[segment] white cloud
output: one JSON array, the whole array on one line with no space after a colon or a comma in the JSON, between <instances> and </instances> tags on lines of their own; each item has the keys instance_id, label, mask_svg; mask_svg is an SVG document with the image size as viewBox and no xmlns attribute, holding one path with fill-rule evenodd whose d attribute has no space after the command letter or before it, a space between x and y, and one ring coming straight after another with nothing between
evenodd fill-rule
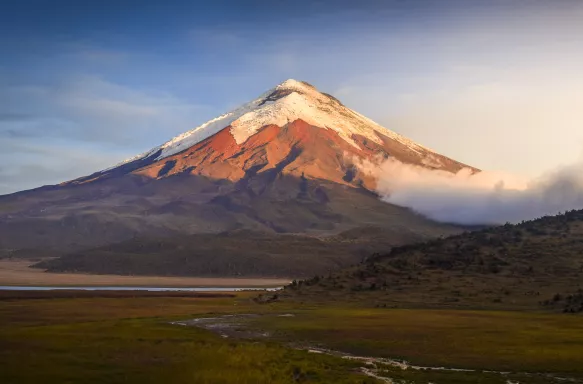
<instances>
[{"instance_id":1,"label":"white cloud","mask_svg":"<svg viewBox=\"0 0 583 384\"><path fill-rule=\"evenodd\" d=\"M409 208L425 216L437 221L462 224L502 224L506 222L514 223L547 215L553 215L570 209L583 209L583 161L567 166L561 167L553 171L531 179L500 172L487 172L472 173L468 168L455 174L443 171L430 170L422 167L405 164L390 159L379 163L362 162L358 165L362 171L374 175L377 180L377 191L384 201Z\"/></svg>"}]
</instances>

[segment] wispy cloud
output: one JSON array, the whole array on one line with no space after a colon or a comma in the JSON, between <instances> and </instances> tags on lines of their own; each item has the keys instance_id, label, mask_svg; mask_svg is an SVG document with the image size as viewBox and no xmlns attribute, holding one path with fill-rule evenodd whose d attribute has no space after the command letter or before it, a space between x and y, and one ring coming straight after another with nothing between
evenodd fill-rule
<instances>
[{"instance_id":1,"label":"wispy cloud","mask_svg":"<svg viewBox=\"0 0 583 384\"><path fill-rule=\"evenodd\" d=\"M73 76L56 84L50 85L25 85L0 87L0 158L5 166L1 175L0 193L7 193L48 183L56 183L99 170L167 140L176 134L189 129L209 113L207 106L193 105L168 93L139 90L113 83L94 76Z\"/></svg>"},{"instance_id":2,"label":"wispy cloud","mask_svg":"<svg viewBox=\"0 0 583 384\"><path fill-rule=\"evenodd\" d=\"M4 194L37 187L48 184L52 184L78 177L109 166L117 159L130 155L119 149L106 151L102 148L85 145L72 146L70 142L61 140L35 141L3 138L0 142L0 161L2 165L0 169L0 194Z\"/></svg>"},{"instance_id":3,"label":"wispy cloud","mask_svg":"<svg viewBox=\"0 0 583 384\"><path fill-rule=\"evenodd\" d=\"M455 70L459 84L443 84L424 92L415 92L394 101L390 112L385 115L381 122L407 133L412 138L443 150L449 155L477 166L501 169L514 169L533 176L552 165L571 162L577 157L583 144L583 77L574 72L566 71L570 76L559 76L554 69L532 68L523 70L477 69Z\"/></svg>"},{"instance_id":4,"label":"wispy cloud","mask_svg":"<svg viewBox=\"0 0 583 384\"><path fill-rule=\"evenodd\" d=\"M109 82L97 77L85 76L71 78L57 84L49 86L44 85L3 87L0 91L0 135L4 132L17 131L24 135L46 136L84 141L101 141L110 143L125 144L130 141L140 143L144 135L153 135L159 137L167 137L182 129L186 129L200 119L200 115L208 111L208 107L191 104L166 93L152 92L137 90Z\"/></svg>"},{"instance_id":5,"label":"wispy cloud","mask_svg":"<svg viewBox=\"0 0 583 384\"><path fill-rule=\"evenodd\" d=\"M89 46L76 50L73 55L82 60L92 64L103 65L117 65L125 63L129 60L130 56L127 52L97 48Z\"/></svg>"}]
</instances>

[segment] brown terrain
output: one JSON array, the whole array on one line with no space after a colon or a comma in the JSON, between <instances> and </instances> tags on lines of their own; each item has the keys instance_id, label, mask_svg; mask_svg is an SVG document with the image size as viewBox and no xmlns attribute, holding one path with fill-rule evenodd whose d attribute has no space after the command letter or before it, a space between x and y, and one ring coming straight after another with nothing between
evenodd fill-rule
<instances>
[{"instance_id":1,"label":"brown terrain","mask_svg":"<svg viewBox=\"0 0 583 384\"><path fill-rule=\"evenodd\" d=\"M136 276L102 275L74 273L45 273L40 269L29 267L36 262L28 260L0 260L0 284L10 286L112 286L124 286L173 287L277 287L289 283L289 279L249 278L222 278L151 276Z\"/></svg>"},{"instance_id":2,"label":"brown terrain","mask_svg":"<svg viewBox=\"0 0 583 384\"><path fill-rule=\"evenodd\" d=\"M201 234L177 236L162 238L136 238L118 243L70 253L59 258L43 261L33 266L52 272L73 272L126 275L175 276L219 276L223 277L238 276L281 278L308 277L316 273L325 274L357 263L374 252L385 251L393 246L420 241L434 237L428 234L423 237L417 233L397 228L390 230L374 227L367 227L347 231L338 235L319 238L311 236L261 233L245 230L216 234Z\"/></svg>"}]
</instances>

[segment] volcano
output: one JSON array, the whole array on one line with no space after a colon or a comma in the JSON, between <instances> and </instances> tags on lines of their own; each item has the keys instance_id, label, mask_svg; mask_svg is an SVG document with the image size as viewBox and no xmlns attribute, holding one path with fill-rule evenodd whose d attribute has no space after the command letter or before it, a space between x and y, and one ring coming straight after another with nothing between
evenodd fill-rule
<instances>
[{"instance_id":1,"label":"volcano","mask_svg":"<svg viewBox=\"0 0 583 384\"><path fill-rule=\"evenodd\" d=\"M105 245L142 236L170 237L179 235L208 234L246 230L268 233L305 234L312 236L336 235L344 231L358 231L362 228L381 228L387 237L399 242L451 233L458 229L430 221L404 208L381 202L375 193L375 179L359 170L358 162L392 158L405 163L452 172L471 167L434 152L378 124L345 106L336 98L303 81L287 80L250 102L172 139L162 145L108 169L57 185L43 187L0 197L0 249L39 248L61 252Z\"/></svg>"}]
</instances>

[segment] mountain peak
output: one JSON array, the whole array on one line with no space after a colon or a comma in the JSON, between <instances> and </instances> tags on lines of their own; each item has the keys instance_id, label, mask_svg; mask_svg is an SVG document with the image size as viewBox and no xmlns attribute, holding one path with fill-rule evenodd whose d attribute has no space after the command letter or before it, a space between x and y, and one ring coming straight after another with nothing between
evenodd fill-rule
<instances>
[{"instance_id":1,"label":"mountain peak","mask_svg":"<svg viewBox=\"0 0 583 384\"><path fill-rule=\"evenodd\" d=\"M301 81L290 78L291 79L288 79L276 86L276 88L286 88L295 89L310 88L315 89L315 87L309 83L305 81Z\"/></svg>"},{"instance_id":2,"label":"mountain peak","mask_svg":"<svg viewBox=\"0 0 583 384\"><path fill-rule=\"evenodd\" d=\"M209 121L170 140L162 145L119 164L114 167L138 160L154 156L157 161L183 151L223 130L228 127L236 143L240 145L264 127L271 125L282 127L297 120L301 120L312 126L335 131L341 138L356 149L361 149L355 140L356 136L364 137L368 141L381 145L382 141L381 136L385 136L404 145L412 151L420 153L427 149L398 134L383 127L373 121L345 106L337 99L330 95L319 91L309 83L292 79L288 79L251 101L235 109Z\"/></svg>"},{"instance_id":3,"label":"mountain peak","mask_svg":"<svg viewBox=\"0 0 583 384\"><path fill-rule=\"evenodd\" d=\"M342 105L340 101L331 95L326 93L321 92L313 85L305 81L300 81L293 79L288 79L275 87L272 91L270 95L272 99L276 99L275 95L282 97L294 92L305 96L306 97L325 103L336 103Z\"/></svg>"},{"instance_id":4,"label":"mountain peak","mask_svg":"<svg viewBox=\"0 0 583 384\"><path fill-rule=\"evenodd\" d=\"M293 79L287 79L287 80L277 85L273 90L286 91L304 93L316 93L314 92L320 93L315 86L305 81L301 81Z\"/></svg>"}]
</instances>

